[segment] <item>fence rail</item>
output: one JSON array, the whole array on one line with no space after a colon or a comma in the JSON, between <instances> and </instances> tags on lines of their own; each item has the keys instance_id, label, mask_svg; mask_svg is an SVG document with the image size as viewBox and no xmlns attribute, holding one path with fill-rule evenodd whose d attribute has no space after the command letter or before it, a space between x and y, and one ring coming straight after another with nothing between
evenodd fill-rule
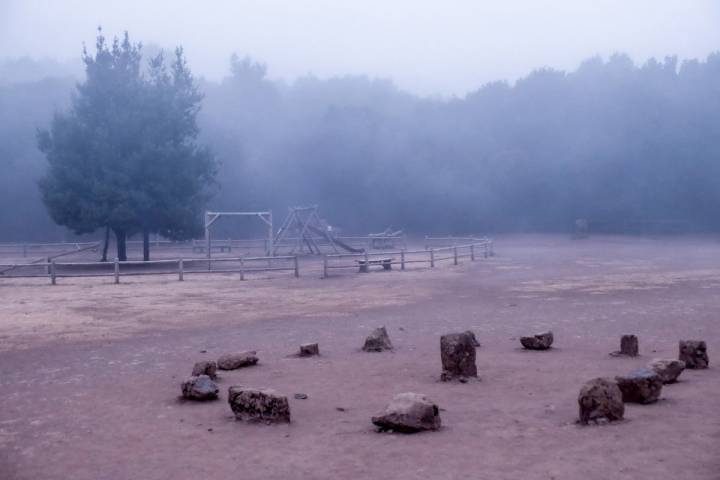
<instances>
[{"instance_id":1,"label":"fence rail","mask_svg":"<svg viewBox=\"0 0 720 480\"><path fill-rule=\"evenodd\" d=\"M154 275L177 275L178 280L183 281L186 274L237 273L243 281L246 274L268 272L291 272L295 278L300 276L298 256L276 256L272 257L245 257L202 259L175 259L144 261L82 262L58 262L54 260L42 262L20 264L0 263L0 278L48 278L53 286L61 278L112 277L115 284L120 283L120 277Z\"/></svg>"},{"instance_id":2,"label":"fence rail","mask_svg":"<svg viewBox=\"0 0 720 480\"><path fill-rule=\"evenodd\" d=\"M297 255L275 256L249 256L206 258L180 258L145 261L125 261L101 262L85 261L63 262L55 260L67 253L62 253L55 257L27 263L0 263L0 278L48 278L53 286L62 278L112 277L115 284L120 283L121 277L153 275L176 275L179 282L183 281L186 274L239 274L240 280L244 280L247 274L267 272L291 272L294 277L300 277L300 267ZM455 266L463 259L469 258L473 262L479 257L494 256L493 241L484 237L465 244L418 250L407 250L355 253L327 254L322 256L322 278L328 278L332 270L357 268L361 272L367 272L371 266L378 266L390 270L394 264L405 270L409 265L420 264L435 268L439 262L452 261ZM98 244L89 244L82 249L96 248Z\"/></svg>"},{"instance_id":3,"label":"fence rail","mask_svg":"<svg viewBox=\"0 0 720 480\"><path fill-rule=\"evenodd\" d=\"M399 265L401 270L405 270L408 264L427 264L433 269L438 262L452 260L454 265L458 265L461 259L468 258L472 261L476 260L478 256L488 257L494 255L492 240L486 239L477 239L472 243L447 247L431 248L423 250L405 250L393 251L338 254L323 255L323 278L328 278L331 270L356 268L361 272L367 272L370 266L378 266L391 270L392 265ZM343 259L353 259L353 262L342 262Z\"/></svg>"}]
</instances>

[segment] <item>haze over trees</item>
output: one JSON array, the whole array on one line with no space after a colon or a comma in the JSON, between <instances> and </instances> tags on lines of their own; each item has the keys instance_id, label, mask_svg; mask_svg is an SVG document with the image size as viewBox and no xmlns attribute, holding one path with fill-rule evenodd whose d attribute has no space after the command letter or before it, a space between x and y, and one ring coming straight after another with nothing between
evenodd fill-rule
<instances>
[{"instance_id":1,"label":"haze over trees","mask_svg":"<svg viewBox=\"0 0 720 480\"><path fill-rule=\"evenodd\" d=\"M357 77L341 77L322 80L309 75L290 84L269 80L264 64L234 56L230 63L228 76L220 82L199 81L199 89L205 96L198 116L199 140L211 148L219 161L217 194L208 202L211 209L242 210L273 210L281 217L288 205L319 204L324 217L347 231L378 231L390 226L411 232L478 233L513 230L538 231L568 231L575 218L589 218L592 229L612 232L645 231L655 228L717 232L720 222L717 212L720 193L720 54L680 63L672 57L637 65L620 53L608 59L590 58L571 73L541 68L512 84L500 81L483 86L462 98L441 99L417 97L399 89L389 81ZM6 174L0 180L0 199L5 205L22 203L28 214L19 219L6 212L0 214L1 240L58 239L61 233L46 219L36 184L42 162L34 141L34 127L48 124L51 111L66 108L71 82L54 76L40 80L0 84L0 141L0 166ZM156 218L154 205L141 216L149 222L132 222L126 233L152 231L184 239L195 231L190 226L177 232L165 229L167 219ZM125 133L144 139L161 133L144 130Z\"/></svg>"},{"instance_id":2,"label":"haze over trees","mask_svg":"<svg viewBox=\"0 0 720 480\"><path fill-rule=\"evenodd\" d=\"M115 233L118 260L126 260L126 238L135 233L142 233L144 259L149 260L149 234L158 232L167 238L180 240L192 238L202 230L200 219L215 173L214 158L207 148L196 146L198 131L196 118L201 97L180 48L168 69L162 52L150 60L144 73L140 45L131 43L127 35L109 45L99 32L94 56L84 52L82 57L86 67L86 81L78 85L68 113L55 113L50 129L38 132L38 146L48 159L49 170L39 183L42 199L54 221L78 234L92 233L99 229Z\"/></svg>"}]
</instances>

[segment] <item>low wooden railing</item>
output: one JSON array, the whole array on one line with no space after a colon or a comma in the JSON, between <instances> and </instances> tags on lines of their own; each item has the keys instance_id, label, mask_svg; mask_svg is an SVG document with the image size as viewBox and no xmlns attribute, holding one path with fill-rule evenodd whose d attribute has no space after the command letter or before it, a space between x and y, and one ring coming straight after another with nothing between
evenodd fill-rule
<instances>
[{"instance_id":1,"label":"low wooden railing","mask_svg":"<svg viewBox=\"0 0 720 480\"><path fill-rule=\"evenodd\" d=\"M248 257L197 259L175 259L144 261L80 262L58 262L54 260L40 263L14 264L0 264L0 270L5 268L4 273L0 274L0 278L28 278L47 277L54 286L60 278L113 277L116 284L120 282L121 277L153 275L177 275L178 280L183 281L186 274L233 273L239 274L240 280L244 280L247 273L291 271L296 278L300 276L299 264L297 256L275 256L273 257Z\"/></svg>"},{"instance_id":2,"label":"low wooden railing","mask_svg":"<svg viewBox=\"0 0 720 480\"><path fill-rule=\"evenodd\" d=\"M479 257L494 256L493 245L490 239L477 240L473 243L449 247L431 248L424 250L407 250L376 252L369 252L354 254L328 254L323 256L323 278L329 277L331 270L356 268L360 271L360 261L367 265L375 261L385 260L382 264L389 265L397 265L404 271L409 264L424 264L433 269L440 262L452 260L454 265L458 265L461 259L468 258L473 262ZM352 259L352 262L341 262L345 259Z\"/></svg>"}]
</instances>

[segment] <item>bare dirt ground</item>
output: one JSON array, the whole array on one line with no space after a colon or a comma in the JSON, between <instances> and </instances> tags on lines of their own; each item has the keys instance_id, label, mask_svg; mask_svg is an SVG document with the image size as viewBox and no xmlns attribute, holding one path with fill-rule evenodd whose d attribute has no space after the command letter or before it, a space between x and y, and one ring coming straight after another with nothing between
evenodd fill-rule
<instances>
[{"instance_id":1,"label":"bare dirt ground","mask_svg":"<svg viewBox=\"0 0 720 480\"><path fill-rule=\"evenodd\" d=\"M578 242L559 236L516 236L496 239L496 258L423 271L370 273L321 280L312 276L238 282L221 276L188 278L185 282L136 277L118 286L96 279L69 279L56 286L20 279L0 282L0 479L188 479L192 478L297 479L393 478L398 479L720 479L720 376L715 357L720 348L720 242L717 238L681 237L653 238L596 237ZM589 378L622 374L657 357L676 357L678 339L706 339L712 368L684 372L678 384L666 386L657 405L627 405L625 421L607 426L576 426L578 388ZM437 432L408 435L376 433L370 422L395 392L423 392L442 407L443 428ZM247 348L259 351L261 365L222 374L220 401L200 404L179 401L179 384L196 361ZM234 420L226 401L227 386L237 384L274 388L290 396L293 424L280 426L248 425ZM477 356L480 383L450 384L440 383L439 335L472 327L482 344ZM397 349L392 353L370 354L358 350L367 332L385 324ZM546 352L522 351L517 337L546 327L554 330L556 348ZM640 339L641 358L610 358L623 333L636 333ZM301 342L319 341L322 357L305 359L289 357ZM297 392L307 393L306 401L291 398Z\"/></svg>"}]
</instances>

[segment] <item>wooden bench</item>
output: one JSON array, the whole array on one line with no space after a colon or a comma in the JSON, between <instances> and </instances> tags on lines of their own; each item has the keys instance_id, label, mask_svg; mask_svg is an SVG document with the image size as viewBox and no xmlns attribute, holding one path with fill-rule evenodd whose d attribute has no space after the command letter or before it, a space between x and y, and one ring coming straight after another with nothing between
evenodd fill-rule
<instances>
[{"instance_id":1,"label":"wooden bench","mask_svg":"<svg viewBox=\"0 0 720 480\"><path fill-rule=\"evenodd\" d=\"M368 272L370 266L382 266L384 270L391 270L392 266L393 258L378 258L380 259L357 260L359 267L359 272L364 273Z\"/></svg>"}]
</instances>

